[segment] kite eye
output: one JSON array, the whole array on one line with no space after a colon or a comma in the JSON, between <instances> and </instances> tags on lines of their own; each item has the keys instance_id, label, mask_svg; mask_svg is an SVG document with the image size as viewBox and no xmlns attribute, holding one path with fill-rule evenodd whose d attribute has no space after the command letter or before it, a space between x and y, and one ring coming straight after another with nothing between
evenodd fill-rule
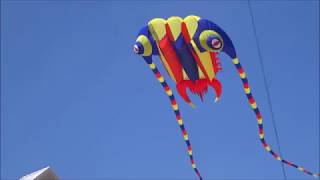
<instances>
[{"instance_id":1,"label":"kite eye","mask_svg":"<svg viewBox=\"0 0 320 180\"><path fill-rule=\"evenodd\" d=\"M220 52L223 48L223 40L220 35L216 32L211 30L205 30L200 34L199 39L201 46L208 51L216 52Z\"/></svg>"},{"instance_id":2,"label":"kite eye","mask_svg":"<svg viewBox=\"0 0 320 180\"><path fill-rule=\"evenodd\" d=\"M146 36L142 35L139 35L137 39L135 44L134 45L133 49L135 53L143 56L148 56L152 55L152 46L149 40Z\"/></svg>"},{"instance_id":3,"label":"kite eye","mask_svg":"<svg viewBox=\"0 0 320 180\"><path fill-rule=\"evenodd\" d=\"M139 55L143 54L144 50L144 49L141 43L140 42L136 42L133 48L134 53L139 54Z\"/></svg>"},{"instance_id":4,"label":"kite eye","mask_svg":"<svg viewBox=\"0 0 320 180\"><path fill-rule=\"evenodd\" d=\"M223 44L222 39L221 41L220 37L216 36L210 36L207 38L207 42L208 48L209 46L212 50L218 52L216 51L221 51Z\"/></svg>"},{"instance_id":5,"label":"kite eye","mask_svg":"<svg viewBox=\"0 0 320 180\"><path fill-rule=\"evenodd\" d=\"M137 45L135 44L133 49L136 54L138 54L139 53L139 49Z\"/></svg>"}]
</instances>

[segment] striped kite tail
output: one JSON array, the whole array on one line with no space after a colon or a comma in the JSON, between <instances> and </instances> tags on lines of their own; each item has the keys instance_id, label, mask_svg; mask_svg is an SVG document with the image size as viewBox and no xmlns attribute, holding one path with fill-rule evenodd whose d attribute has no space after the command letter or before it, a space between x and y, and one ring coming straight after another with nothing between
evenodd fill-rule
<instances>
[{"instance_id":1,"label":"striped kite tail","mask_svg":"<svg viewBox=\"0 0 320 180\"><path fill-rule=\"evenodd\" d=\"M266 151L267 151L277 160L281 161L281 162L297 169L305 173L315 177L320 177L320 174L313 173L305 169L304 168L293 163L283 159L277 154L272 150L266 141L264 137L264 131L263 127L262 116L258 108L250 89L249 85L248 80L246 77L246 75L238 59L239 58L235 58L234 57L233 62L236 67L241 79L246 95L251 106L256 116L258 124L259 134L259 138Z\"/></svg>"},{"instance_id":2,"label":"striped kite tail","mask_svg":"<svg viewBox=\"0 0 320 180\"><path fill-rule=\"evenodd\" d=\"M192 167L196 173L200 180L202 180L202 177L199 171L196 166L193 156L192 151L192 147L189 139L188 134L184 126L183 120L182 120L178 106L178 105L174 96L171 89L164 79L164 78L159 71L156 66L153 62L147 62L149 66L153 72L164 89L169 98L176 117L177 123L178 121L179 126L184 138L184 140L187 146L188 152L189 157L191 162Z\"/></svg>"}]
</instances>

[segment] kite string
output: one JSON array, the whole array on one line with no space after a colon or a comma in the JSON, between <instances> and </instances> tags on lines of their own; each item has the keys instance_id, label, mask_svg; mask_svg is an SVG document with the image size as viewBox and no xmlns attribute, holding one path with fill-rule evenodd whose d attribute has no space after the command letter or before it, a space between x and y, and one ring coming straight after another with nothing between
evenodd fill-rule
<instances>
[{"instance_id":1,"label":"kite string","mask_svg":"<svg viewBox=\"0 0 320 180\"><path fill-rule=\"evenodd\" d=\"M257 48L260 64L262 70L263 78L269 106L270 108L272 123L275 135L276 135L276 142L277 144L280 157L282 157L281 152L279 137L277 129L272 106L270 93L268 85L266 78L264 65L261 53L260 45L258 39L256 27L253 15L252 7L250 1L251 0L248 0L249 11L250 13L253 29L256 42ZM300 166L294 164L285 160L280 158L278 159L281 159L282 165L282 171L285 179L287 179L286 173L283 162L284 163L288 165L296 168L299 170L315 177L320 177L320 173L312 173L309 171ZM272 155L274 155L273 152Z\"/></svg>"},{"instance_id":2,"label":"kite string","mask_svg":"<svg viewBox=\"0 0 320 180\"><path fill-rule=\"evenodd\" d=\"M187 146L188 152L188 153L192 167L196 173L200 180L202 180L202 177L199 171L196 166L193 156L192 147L189 139L188 134L184 126L184 125L179 109L178 105L171 89L164 79L160 72L156 66L153 62L147 62L150 68L155 75L158 80L164 89L166 93L169 98L176 117L176 119L179 125L181 131L183 135L184 140Z\"/></svg>"},{"instance_id":3,"label":"kite string","mask_svg":"<svg viewBox=\"0 0 320 180\"><path fill-rule=\"evenodd\" d=\"M279 154L282 158L282 156L279 137L274 116L274 112L273 110L271 98L269 89L268 84L266 79L266 75L265 71L264 64L262 57L261 49L260 48L260 44L258 39L256 27L254 19L253 12L250 0L248 0L248 3L251 20L252 25L254 33L255 40L257 48L258 55L262 73L264 85L267 97L267 99L271 115L271 117L272 127L273 127L276 139L276 142ZM283 175L285 180L287 179L286 171L283 163L281 163L282 171Z\"/></svg>"},{"instance_id":4,"label":"kite string","mask_svg":"<svg viewBox=\"0 0 320 180\"><path fill-rule=\"evenodd\" d=\"M297 169L300 171L315 177L320 177L320 173L313 173L305 169L301 166L299 166L295 164L284 159L273 151L266 141L265 138L263 124L262 116L254 98L251 92L248 80L244 71L238 59L239 58L235 58L234 57L233 62L237 70L242 82L248 101L256 116L257 122L258 122L259 136L261 142L266 151L268 151L276 160L281 161L281 162Z\"/></svg>"}]
</instances>

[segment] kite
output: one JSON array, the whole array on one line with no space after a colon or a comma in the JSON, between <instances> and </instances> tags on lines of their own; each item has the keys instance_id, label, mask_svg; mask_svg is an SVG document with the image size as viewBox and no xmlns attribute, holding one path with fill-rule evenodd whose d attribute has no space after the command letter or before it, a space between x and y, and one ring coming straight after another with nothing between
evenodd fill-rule
<instances>
[{"instance_id":1,"label":"kite","mask_svg":"<svg viewBox=\"0 0 320 180\"><path fill-rule=\"evenodd\" d=\"M216 74L221 70L221 65L219 61L218 54L223 52L231 58L236 68L241 80L246 96L253 111L256 117L258 126L259 138L265 150L271 154L275 159L295 168L305 173L319 178L320 174L315 174L295 164L284 159L278 154L274 152L268 144L265 139L262 116L254 98L251 92L246 74L238 59L234 46L231 40L224 30L210 20L191 15L183 19L176 16L171 17L166 20L161 18L156 18L149 21L147 25L141 29L138 35L133 49L136 54L141 55L152 71L164 89L169 98L176 117L177 122L182 132L187 148L192 167L200 180L202 177L195 163L191 144L181 116L177 102L171 89L153 61L153 56L159 56L162 64L170 77L176 84L176 88L181 97L190 105L194 107L187 93L187 88L194 94L198 95L202 99L207 92L209 87L213 88L216 94L215 102L221 98L222 88L220 81L216 78Z\"/></svg>"}]
</instances>

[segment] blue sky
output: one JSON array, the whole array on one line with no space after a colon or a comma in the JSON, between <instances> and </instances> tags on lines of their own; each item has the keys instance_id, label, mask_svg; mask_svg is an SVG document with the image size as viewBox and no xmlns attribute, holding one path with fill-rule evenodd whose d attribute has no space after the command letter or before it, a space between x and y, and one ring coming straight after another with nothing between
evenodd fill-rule
<instances>
[{"instance_id":1,"label":"blue sky","mask_svg":"<svg viewBox=\"0 0 320 180\"><path fill-rule=\"evenodd\" d=\"M152 2L138 1L1 1L1 179L14 179L48 165L63 179L196 179L195 174L190 166L183 139L166 96L161 87L141 58L133 53L132 49L138 30L151 19L157 17L167 18L174 15L183 17L193 14L209 19L221 26L229 35L234 42L240 60L246 71L254 95L264 118L266 138L274 149L276 149L275 137L270 118L270 114L249 13L247 1L203 1L199 2L167 1ZM319 171L319 9L319 1L259 1L252 4L268 82L283 155L285 159L292 161L314 172ZM223 70L217 75L223 86L223 94L220 102L214 104L214 94L211 89L202 104L198 97L191 97L198 108L192 109L177 96L178 101L193 147L197 166L205 179L283 179L281 165L264 150L259 142L255 117L246 100L241 83L231 60L226 55L220 54ZM285 169L289 179L314 179L286 165ZM166 76L167 81L174 88L173 82Z\"/></svg>"}]
</instances>

